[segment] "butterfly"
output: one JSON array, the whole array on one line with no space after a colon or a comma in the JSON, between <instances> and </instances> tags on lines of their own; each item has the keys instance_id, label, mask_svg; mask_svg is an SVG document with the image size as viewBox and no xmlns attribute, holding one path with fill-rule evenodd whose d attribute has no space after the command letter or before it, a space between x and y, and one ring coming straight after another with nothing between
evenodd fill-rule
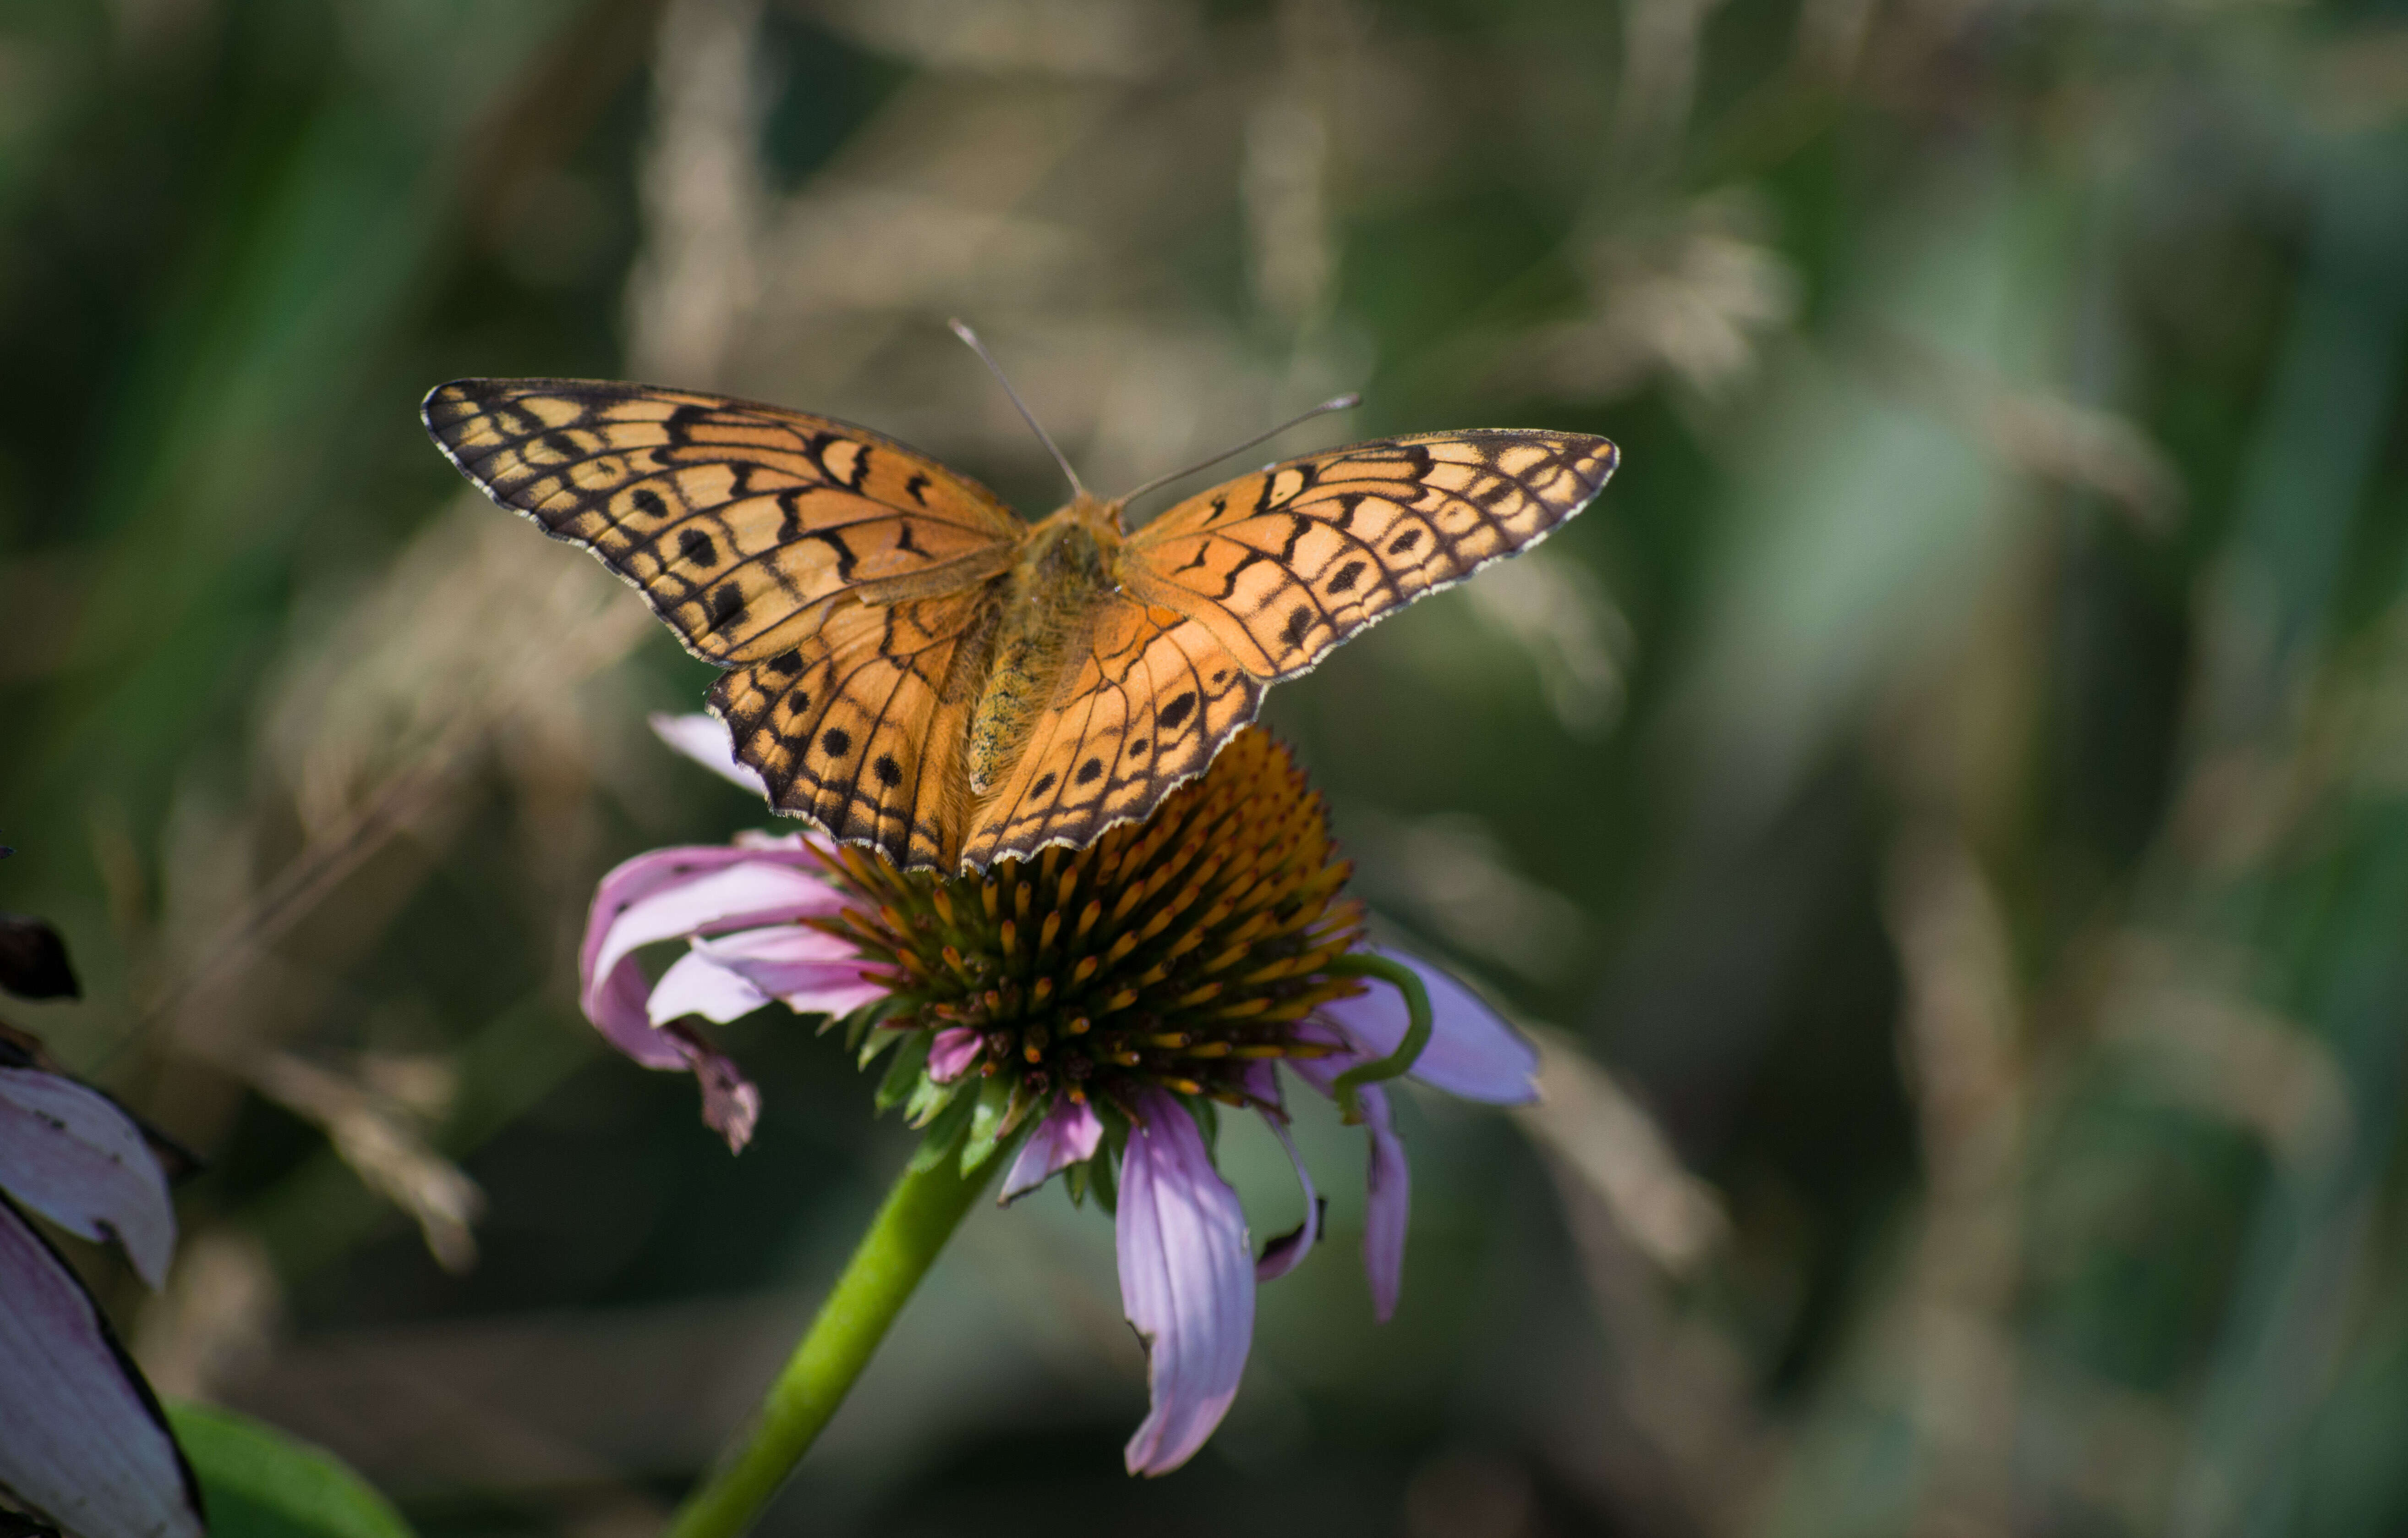
<instances>
[{"instance_id":1,"label":"butterfly","mask_svg":"<svg viewBox=\"0 0 2408 1538\"><path fill-rule=\"evenodd\" d=\"M808 817L838 840L873 845L902 869L980 869L1058 844L1083 846L1116 824L1143 818L1255 716L1268 686L1298 675L1387 612L1535 543L1594 499L1617 464L1617 449L1602 438L1538 430L1469 430L1369 441L1270 466L1186 499L1133 531L1123 525L1123 503L1086 494L1031 525L979 483L884 436L826 418L702 393L603 381L464 379L436 388L422 407L425 427L452 463L492 499L595 555L638 590L694 654L724 669L709 698L780 811Z\"/></svg>"}]
</instances>

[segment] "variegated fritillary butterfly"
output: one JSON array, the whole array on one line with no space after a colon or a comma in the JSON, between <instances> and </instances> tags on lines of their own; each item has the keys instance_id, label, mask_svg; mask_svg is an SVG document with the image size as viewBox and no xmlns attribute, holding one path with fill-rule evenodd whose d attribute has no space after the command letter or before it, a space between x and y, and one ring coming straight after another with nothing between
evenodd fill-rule
<instances>
[{"instance_id":1,"label":"variegated fritillary butterfly","mask_svg":"<svg viewBox=\"0 0 2408 1538\"><path fill-rule=\"evenodd\" d=\"M887 438L832 420L705 394L616 382L460 380L431 392L422 415L437 446L492 499L594 553L638 590L695 655L727 669L710 697L781 811L808 817L839 839L874 845L904 869L985 865L1057 844L1082 846L1117 823L1142 818L1254 717L1267 686L1298 675L1385 613L1539 540L1597 496L1618 456L1602 438L1534 430L1478 430L1376 440L1276 464L1185 500L1131 533L1122 525L1122 503L1080 495L1042 522L1026 524L986 489Z\"/></svg>"}]
</instances>

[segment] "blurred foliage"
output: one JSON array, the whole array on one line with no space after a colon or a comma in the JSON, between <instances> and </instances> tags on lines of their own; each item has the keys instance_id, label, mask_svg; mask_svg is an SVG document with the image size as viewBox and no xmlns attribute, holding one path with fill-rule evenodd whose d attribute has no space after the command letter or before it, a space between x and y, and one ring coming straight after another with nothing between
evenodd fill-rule
<instances>
[{"instance_id":1,"label":"blurred foliage","mask_svg":"<svg viewBox=\"0 0 2408 1538\"><path fill-rule=\"evenodd\" d=\"M382 1498L323 1452L297 1443L254 1420L211 1406L178 1405L170 1414L178 1437L202 1485L212 1538L411 1538L409 1528Z\"/></svg>"},{"instance_id":2,"label":"blurred foliage","mask_svg":"<svg viewBox=\"0 0 2408 1538\"><path fill-rule=\"evenodd\" d=\"M206 1156L172 1291L152 1304L81 1249L164 1391L227 1401L341 1453L432 1534L648 1530L768 1375L909 1143L825 1042L767 1014L728 1033L767 1098L761 1139L736 1161L697 1123L691 1085L602 1056L573 1007L574 942L594 878L634 851L760 825L761 812L651 740L643 712L693 708L708 678L592 563L466 495L413 421L423 391L459 374L595 374L713 387L860 421L924 446L1041 512L1059 497L1043 458L941 319L972 318L1096 484L1132 484L1346 387L1367 407L1283 441L1503 423L1608 433L1627 468L1559 539L1355 642L1268 707L1328 794L1380 921L1549 1023L1551 1106L1513 1123L1426 1101L1408 1108L1418 1200L1402 1316L1376 1330L1343 1244L1268 1292L1247 1387L1216 1444L1169 1486L1125 1481L1116 1454L1143 1401L1101 1219L1053 1198L974 1218L772 1523L778 1531L1552 1534L2377 1533L2408 1523L2408 1217L2400 1179L2408 904L2408 18L2377 6L2232 0L16 0L0 14L0 905L56 919L88 976L85 1006L12 1014ZM1274 1145L1234 1127L1224 1147L1261 1233L1290 1227L1297 1199ZM1299 1132L1350 1231L1353 1136L1308 1116ZM1702 1185L1634 1157L1658 1128Z\"/></svg>"}]
</instances>

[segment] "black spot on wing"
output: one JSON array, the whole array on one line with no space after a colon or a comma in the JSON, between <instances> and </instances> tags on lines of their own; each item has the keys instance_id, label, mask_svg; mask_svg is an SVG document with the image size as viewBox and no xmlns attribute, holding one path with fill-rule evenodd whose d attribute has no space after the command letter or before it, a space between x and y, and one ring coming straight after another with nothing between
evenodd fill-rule
<instances>
[{"instance_id":1,"label":"black spot on wing","mask_svg":"<svg viewBox=\"0 0 2408 1538\"><path fill-rule=\"evenodd\" d=\"M709 535L699 530L689 528L681 533L679 540L679 552L681 558L689 564L705 568L716 568L718 560L715 543Z\"/></svg>"},{"instance_id":2,"label":"black spot on wing","mask_svg":"<svg viewBox=\"0 0 2408 1538\"><path fill-rule=\"evenodd\" d=\"M712 630L724 630L744 617L746 606L740 587L731 582L723 585L713 591L709 601L709 609Z\"/></svg>"},{"instance_id":3,"label":"black spot on wing","mask_svg":"<svg viewBox=\"0 0 2408 1538\"><path fill-rule=\"evenodd\" d=\"M881 755L874 763L874 773L880 782L890 788L898 784L902 778L902 771L896 759L890 755Z\"/></svg>"},{"instance_id":4,"label":"black spot on wing","mask_svg":"<svg viewBox=\"0 0 2408 1538\"><path fill-rule=\"evenodd\" d=\"M1091 757L1079 767L1074 778L1077 784L1083 785L1093 783L1102 772L1103 767L1099 757Z\"/></svg>"},{"instance_id":5,"label":"black spot on wing","mask_svg":"<svg viewBox=\"0 0 2408 1538\"><path fill-rule=\"evenodd\" d=\"M1175 731L1187 718L1197 705L1197 695L1192 691L1184 691L1171 698L1157 713L1157 722L1160 729ZM1216 676L1215 683L1219 682L1224 675Z\"/></svg>"},{"instance_id":6,"label":"black spot on wing","mask_svg":"<svg viewBox=\"0 0 2408 1538\"><path fill-rule=\"evenodd\" d=\"M1314 611L1308 606L1299 604L1292 611L1283 634L1290 649L1300 648L1314 621Z\"/></svg>"},{"instance_id":7,"label":"black spot on wing","mask_svg":"<svg viewBox=\"0 0 2408 1538\"><path fill-rule=\"evenodd\" d=\"M843 757L849 754L852 744L850 734L838 727L830 727L821 737L821 746L825 754L834 757Z\"/></svg>"}]
</instances>

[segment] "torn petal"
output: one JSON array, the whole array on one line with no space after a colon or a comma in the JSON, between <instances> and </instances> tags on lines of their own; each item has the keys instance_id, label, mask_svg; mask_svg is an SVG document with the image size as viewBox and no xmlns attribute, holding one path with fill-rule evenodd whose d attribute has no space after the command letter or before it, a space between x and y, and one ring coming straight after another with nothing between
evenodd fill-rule
<instances>
[{"instance_id":1,"label":"torn petal","mask_svg":"<svg viewBox=\"0 0 2408 1538\"><path fill-rule=\"evenodd\" d=\"M1258 1283L1271 1281L1291 1272L1310 1254L1320 1235L1326 1202L1319 1197L1308 1169L1283 1120L1267 1111L1263 1117L1288 1153L1304 1193L1306 1218L1297 1230L1269 1241L1256 1265L1255 1278Z\"/></svg>"},{"instance_id":2,"label":"torn petal","mask_svg":"<svg viewBox=\"0 0 2408 1538\"><path fill-rule=\"evenodd\" d=\"M652 729L666 745L724 779L767 799L769 792L758 770L735 757L731 733L724 722L705 712L680 714L654 712L647 719Z\"/></svg>"},{"instance_id":3,"label":"torn petal","mask_svg":"<svg viewBox=\"0 0 2408 1538\"><path fill-rule=\"evenodd\" d=\"M741 1154L755 1131L761 1109L760 1092L728 1058L688 1025L674 1023L661 1028L660 1036L678 1050L681 1062L695 1071L703 1096L703 1121L726 1141L732 1154Z\"/></svg>"},{"instance_id":4,"label":"torn petal","mask_svg":"<svg viewBox=\"0 0 2408 1538\"><path fill-rule=\"evenodd\" d=\"M135 1122L108 1098L70 1080L34 1068L0 1068L0 1188L73 1233L100 1243L115 1238L147 1285L156 1289L164 1280L175 1242L175 1220L165 1177Z\"/></svg>"},{"instance_id":5,"label":"torn petal","mask_svg":"<svg viewBox=\"0 0 2408 1538\"><path fill-rule=\"evenodd\" d=\"M1182 1465L1197 1451L1224 1417L1239 1387L1251 1342L1254 1307L1254 1274L1250 1244L1237 1195L1218 1174L1191 1114L1167 1092L1148 1088L1136 1099L1140 1122L1132 1128L1121 1169L1116 1243L1125 1314L1147 1346L1151 1412L1125 1449L1130 1473L1162 1474Z\"/></svg>"},{"instance_id":6,"label":"torn petal","mask_svg":"<svg viewBox=\"0 0 2408 1538\"><path fill-rule=\"evenodd\" d=\"M1431 1036L1411 1071L1412 1077L1463 1098L1501 1105L1535 1102L1538 1058L1535 1048L1466 985L1432 964L1396 949L1373 946L1375 953L1410 968L1421 978L1430 997L1433 1019ZM1387 1056L1400 1046L1411 1021L1407 1007L1396 988L1372 978L1367 993L1323 1006L1319 1013L1336 1025L1367 1059Z\"/></svg>"},{"instance_id":7,"label":"torn petal","mask_svg":"<svg viewBox=\"0 0 2408 1538\"><path fill-rule=\"evenodd\" d=\"M1060 1099L1021 1149L1004 1181L1000 1200L1008 1203L1042 1184L1059 1171L1092 1157L1100 1144L1104 1125L1090 1103L1070 1101L1067 1097Z\"/></svg>"},{"instance_id":8,"label":"torn petal","mask_svg":"<svg viewBox=\"0 0 2408 1538\"><path fill-rule=\"evenodd\" d=\"M161 1407L116 1341L93 1300L64 1263L14 1207L0 1199L0 1485L49 1520L80 1538L202 1538L205 1529L198 1488L167 1428Z\"/></svg>"}]
</instances>

